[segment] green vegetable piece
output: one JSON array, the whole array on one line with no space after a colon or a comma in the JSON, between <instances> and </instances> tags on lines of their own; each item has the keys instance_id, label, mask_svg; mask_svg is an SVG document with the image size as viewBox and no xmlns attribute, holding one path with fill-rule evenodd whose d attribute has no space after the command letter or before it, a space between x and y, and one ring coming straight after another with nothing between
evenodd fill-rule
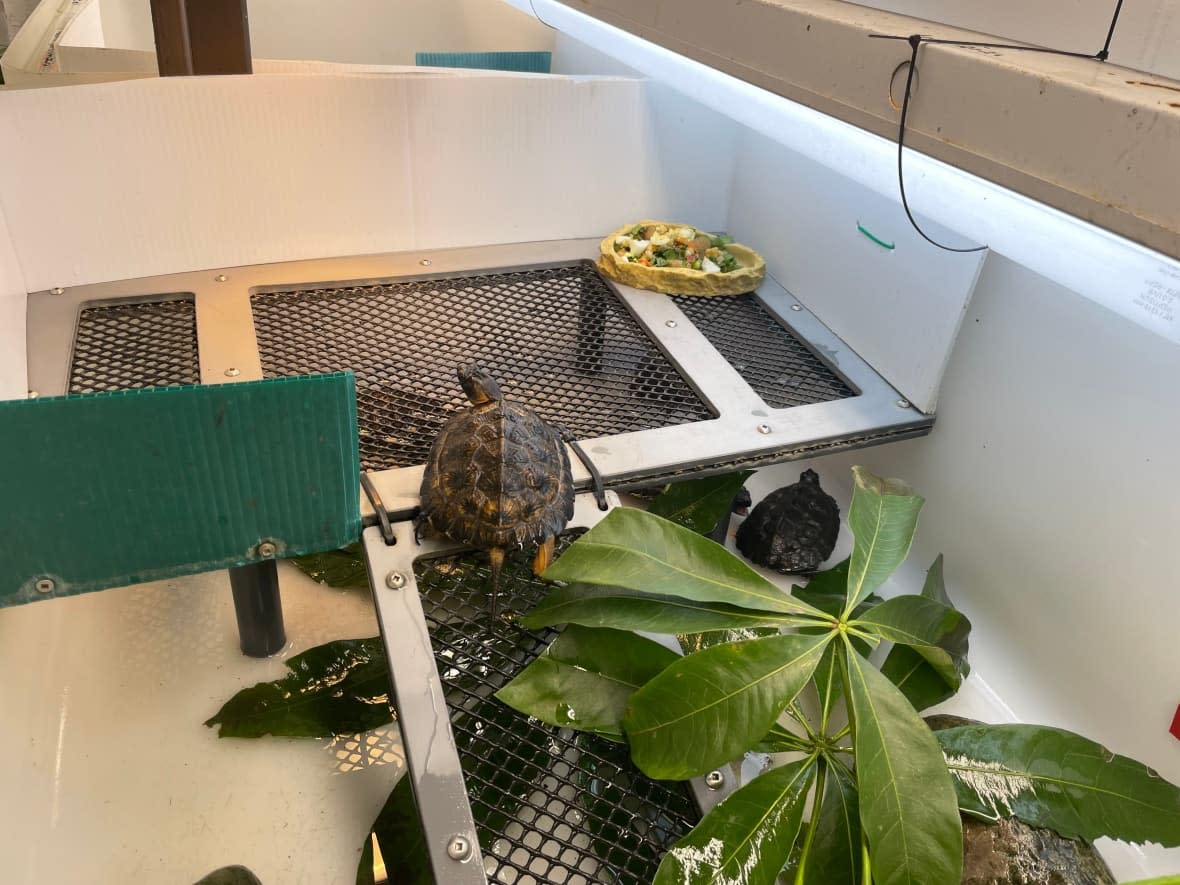
<instances>
[{"instance_id":1,"label":"green vegetable piece","mask_svg":"<svg viewBox=\"0 0 1180 885\"><path fill-rule=\"evenodd\" d=\"M342 549L292 558L288 560L311 578L332 587L344 589L369 589L370 585L360 543L358 542Z\"/></svg>"}]
</instances>

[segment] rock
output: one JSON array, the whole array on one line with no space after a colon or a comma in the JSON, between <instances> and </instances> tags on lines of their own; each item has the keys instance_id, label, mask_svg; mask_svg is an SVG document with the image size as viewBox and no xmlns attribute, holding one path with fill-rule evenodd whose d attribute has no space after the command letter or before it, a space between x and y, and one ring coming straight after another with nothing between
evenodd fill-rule
<instances>
[{"instance_id":1,"label":"rock","mask_svg":"<svg viewBox=\"0 0 1180 885\"><path fill-rule=\"evenodd\" d=\"M1087 842L1064 838L1051 829L1034 827L1015 819L1005 819L992 823L963 815L964 863L962 885L1115 885L1116 880L1096 850ZM965 725L979 725L980 721L946 714L923 717L934 731Z\"/></svg>"}]
</instances>

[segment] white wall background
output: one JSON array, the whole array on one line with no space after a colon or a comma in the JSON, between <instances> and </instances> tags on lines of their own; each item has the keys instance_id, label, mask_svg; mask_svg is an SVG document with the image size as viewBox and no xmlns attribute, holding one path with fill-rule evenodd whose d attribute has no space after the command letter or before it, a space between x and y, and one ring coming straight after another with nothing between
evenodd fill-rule
<instances>
[{"instance_id":1,"label":"white wall background","mask_svg":"<svg viewBox=\"0 0 1180 885\"><path fill-rule=\"evenodd\" d=\"M985 3L974 0L871 0L858 4L1001 36L1007 39L1074 51L1092 53L1100 50L1105 42L1116 0L1058 0L1052 3L1028 3L1023 0L993 0ZM1116 64L1180 80L1180 0L1151 0L1146 3L1124 3L1110 51L1110 61Z\"/></svg>"}]
</instances>

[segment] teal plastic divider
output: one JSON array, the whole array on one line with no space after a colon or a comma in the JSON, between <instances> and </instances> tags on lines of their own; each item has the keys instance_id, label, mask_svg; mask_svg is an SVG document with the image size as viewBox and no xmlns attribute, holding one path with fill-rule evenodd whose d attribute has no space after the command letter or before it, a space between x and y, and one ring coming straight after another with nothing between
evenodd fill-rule
<instances>
[{"instance_id":1,"label":"teal plastic divider","mask_svg":"<svg viewBox=\"0 0 1180 885\"><path fill-rule=\"evenodd\" d=\"M495 51L491 52L416 52L416 65L421 66L481 69L517 72L550 73L552 53L547 51Z\"/></svg>"},{"instance_id":2,"label":"teal plastic divider","mask_svg":"<svg viewBox=\"0 0 1180 885\"><path fill-rule=\"evenodd\" d=\"M261 561L258 545L270 541L278 558L338 548L360 537L359 469L355 384L352 372L215 385L151 389L0 402L0 607Z\"/></svg>"}]
</instances>

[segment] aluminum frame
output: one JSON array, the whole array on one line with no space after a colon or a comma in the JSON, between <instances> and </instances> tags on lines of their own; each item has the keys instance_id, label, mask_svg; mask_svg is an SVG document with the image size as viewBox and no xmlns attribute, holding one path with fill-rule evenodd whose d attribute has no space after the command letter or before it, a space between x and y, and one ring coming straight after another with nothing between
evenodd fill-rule
<instances>
[{"instance_id":1,"label":"aluminum frame","mask_svg":"<svg viewBox=\"0 0 1180 885\"><path fill-rule=\"evenodd\" d=\"M769 407L668 296L608 281L629 311L718 417L711 420L581 440L609 485L621 488L649 484L683 474L700 474L924 435L934 423L934 416L923 414L770 276L756 293L763 306L852 387L858 395L840 400L779 409ZM597 258L598 239L577 239L288 262L207 270L76 287L57 294L43 291L29 295L28 319L30 387L43 395L66 393L71 347L78 313L86 302L190 293L195 301L201 382L205 384L252 380L263 377L250 302L253 293L278 289L363 284L518 269ZM406 515L417 506L423 467L419 464L372 473L374 485L392 516ZM589 477L581 463L573 464L574 479L579 488L588 488ZM362 497L362 514L369 520L375 515Z\"/></svg>"}]
</instances>

